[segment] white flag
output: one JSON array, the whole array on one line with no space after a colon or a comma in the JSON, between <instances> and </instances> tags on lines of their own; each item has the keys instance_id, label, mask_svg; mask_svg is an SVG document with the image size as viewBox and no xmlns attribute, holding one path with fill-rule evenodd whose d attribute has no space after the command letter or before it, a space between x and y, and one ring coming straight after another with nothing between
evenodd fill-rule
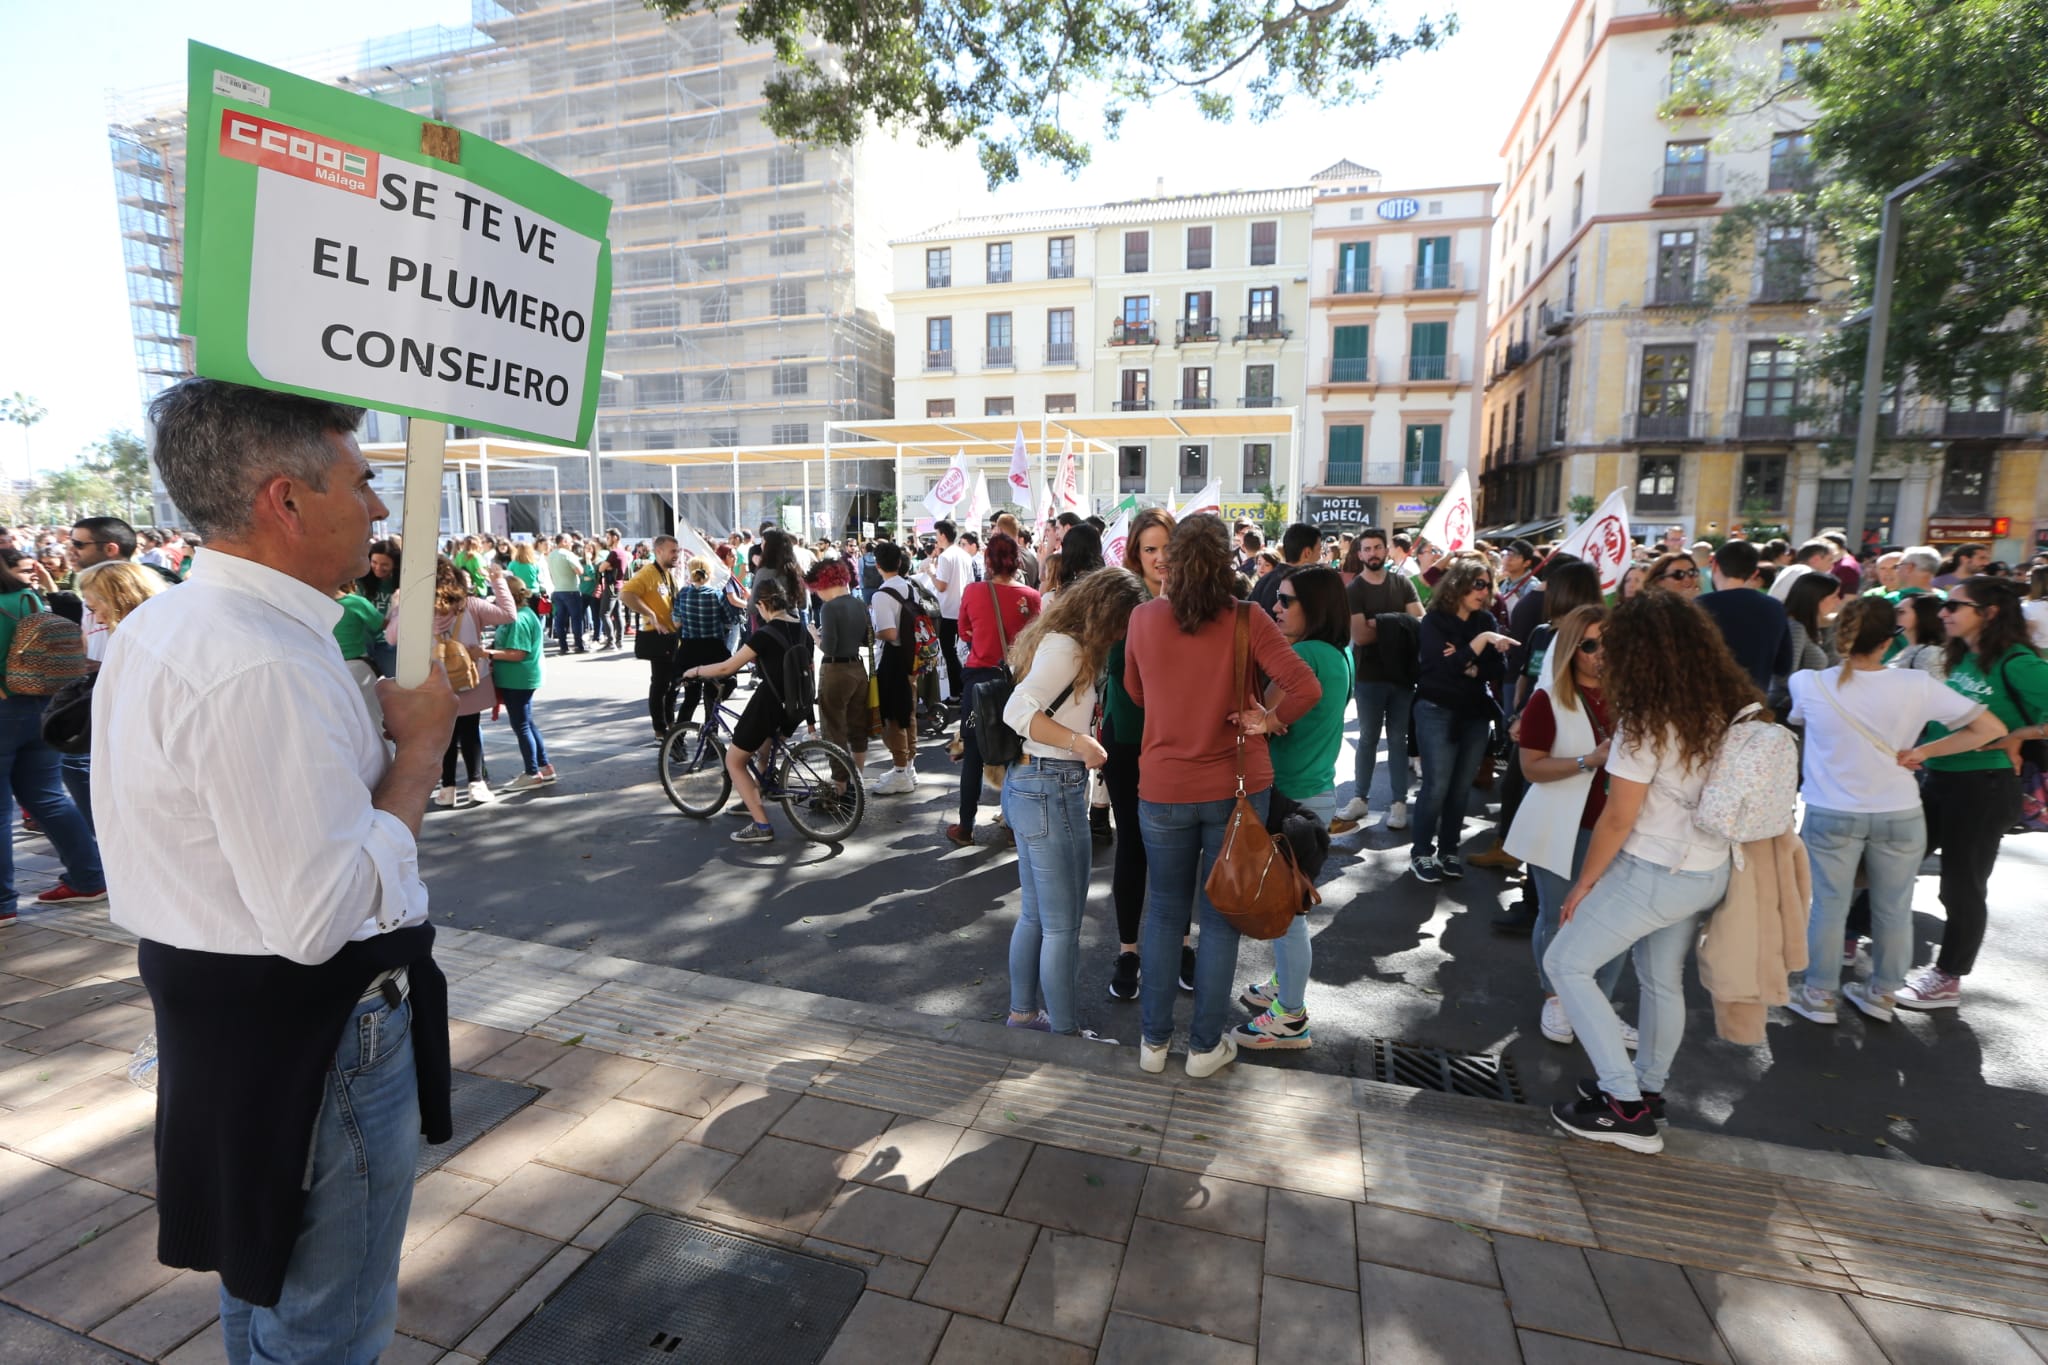
<instances>
[{"instance_id":1,"label":"white flag","mask_svg":"<svg viewBox=\"0 0 2048 1365\"><path fill-rule=\"evenodd\" d=\"M1593 565L1599 572L1603 592L1616 592L1631 563L1632 551L1629 514L1623 492L1619 488L1609 495L1594 514L1577 528L1553 553L1570 554Z\"/></svg>"},{"instance_id":2,"label":"white flag","mask_svg":"<svg viewBox=\"0 0 2048 1365\"><path fill-rule=\"evenodd\" d=\"M969 493L962 516L966 529L973 529L978 533L989 517L992 506L988 494L986 478L978 473L969 477Z\"/></svg>"},{"instance_id":3,"label":"white flag","mask_svg":"<svg viewBox=\"0 0 2048 1365\"><path fill-rule=\"evenodd\" d=\"M1461 470L1449 490L1445 493L1420 533L1423 539L1447 554L1469 549L1475 544L1473 514L1468 472Z\"/></svg>"},{"instance_id":4,"label":"white flag","mask_svg":"<svg viewBox=\"0 0 2048 1365\"><path fill-rule=\"evenodd\" d=\"M1010 499L1021 506L1026 516L1030 516L1034 509L1032 479L1021 424L1017 429L1007 480Z\"/></svg>"},{"instance_id":5,"label":"white flag","mask_svg":"<svg viewBox=\"0 0 2048 1365\"><path fill-rule=\"evenodd\" d=\"M1103 556L1105 564L1114 567L1123 565L1130 530L1131 512L1126 508L1108 528L1103 541Z\"/></svg>"},{"instance_id":6,"label":"white flag","mask_svg":"<svg viewBox=\"0 0 2048 1365\"><path fill-rule=\"evenodd\" d=\"M967 497L969 476L963 451L957 455L946 472L925 497L925 505L934 518L945 518L951 514L955 506Z\"/></svg>"},{"instance_id":7,"label":"white flag","mask_svg":"<svg viewBox=\"0 0 2048 1365\"><path fill-rule=\"evenodd\" d=\"M1212 480L1190 498L1189 502L1178 508L1175 513L1176 520L1200 513L1220 514L1221 485L1220 480Z\"/></svg>"},{"instance_id":8,"label":"white flag","mask_svg":"<svg viewBox=\"0 0 2048 1365\"><path fill-rule=\"evenodd\" d=\"M1088 514L1087 502L1080 492L1072 448L1072 439L1070 433L1065 441L1054 487L1054 496L1060 512L1073 512L1084 517Z\"/></svg>"},{"instance_id":9,"label":"white flag","mask_svg":"<svg viewBox=\"0 0 2048 1365\"><path fill-rule=\"evenodd\" d=\"M701 557L710 560L716 569L720 563L711 544L693 525L679 518L675 522L674 535L678 542L685 559Z\"/></svg>"}]
</instances>

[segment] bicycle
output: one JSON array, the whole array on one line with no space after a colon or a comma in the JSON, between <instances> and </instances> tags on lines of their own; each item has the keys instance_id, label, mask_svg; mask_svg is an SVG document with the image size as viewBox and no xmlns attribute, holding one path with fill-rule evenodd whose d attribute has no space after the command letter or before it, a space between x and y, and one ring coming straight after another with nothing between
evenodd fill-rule
<instances>
[{"instance_id":1,"label":"bicycle","mask_svg":"<svg viewBox=\"0 0 2048 1365\"><path fill-rule=\"evenodd\" d=\"M759 785L764 803L779 801L793 828L807 839L822 843L840 842L858 827L865 810L865 792L859 765L843 748L815 735L792 742L778 735L749 759L749 768ZM735 709L720 703L708 725L693 728L687 720L673 725L662 740L659 763L661 782L670 801L686 816L705 820L723 809L731 795L732 779L725 762L727 744L723 736L739 718Z\"/></svg>"}]
</instances>

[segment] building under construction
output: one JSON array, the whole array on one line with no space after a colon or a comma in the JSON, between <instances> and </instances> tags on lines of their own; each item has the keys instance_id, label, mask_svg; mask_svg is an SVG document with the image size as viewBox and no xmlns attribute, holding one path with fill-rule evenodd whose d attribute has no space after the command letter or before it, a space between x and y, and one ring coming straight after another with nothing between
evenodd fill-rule
<instances>
[{"instance_id":1,"label":"building under construction","mask_svg":"<svg viewBox=\"0 0 2048 1365\"><path fill-rule=\"evenodd\" d=\"M635 0L473 0L471 26L416 31L292 65L293 70L483 136L564 173L612 199L613 294L596 444L600 452L715 446L758 447L819 441L824 423L893 416L893 340L885 324L889 227L876 210L913 169L896 146L822 149L785 144L765 127L763 83L776 67L771 46L741 42L729 11L667 22ZM119 96L110 130L143 401L192 371L190 343L177 335L186 121L182 89ZM581 454L490 469L488 504L450 477L445 524L531 533L555 530L555 487L567 526L616 525L639 537L668 527L670 478L642 463L601 458L602 517L591 517L592 459ZM835 505L847 524L872 518L891 477L886 465L844 461ZM707 472L682 487L683 515L715 532L735 515L727 478ZM797 466L759 463L740 503L743 522L771 519L795 498L784 482ZM367 434L390 440L403 428L387 414Z\"/></svg>"}]
</instances>

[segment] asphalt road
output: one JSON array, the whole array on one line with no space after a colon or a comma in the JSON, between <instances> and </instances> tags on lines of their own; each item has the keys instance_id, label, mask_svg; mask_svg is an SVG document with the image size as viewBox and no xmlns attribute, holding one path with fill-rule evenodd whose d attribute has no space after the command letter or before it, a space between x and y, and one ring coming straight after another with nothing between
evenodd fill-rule
<instances>
[{"instance_id":1,"label":"asphalt road","mask_svg":"<svg viewBox=\"0 0 2048 1365\"><path fill-rule=\"evenodd\" d=\"M729 843L736 820L683 818L662 794L644 702L645 667L624 653L549 659L536 713L563 779L555 787L485 806L429 814L422 862L439 922L951 1017L996 1018L1007 1008L1006 950L1019 899L1013 853L991 844L956 849L942 835L956 803L958 772L937 743L922 747L915 796L871 797L864 825L844 847L809 845L789 833L765 847ZM1991 929L1963 1008L1878 1024L1850 1011L1831 1029L1774 1010L1766 1047L1740 1048L1714 1039L1710 1003L1688 968L1688 1031L1667 1093L1674 1124L1799 1146L1945 1165L2011 1178L2048 1179L2048 911L2048 834L2008 838L1992 883ZM1501 876L1473 868L1463 881L1425 887L1406 875L1406 846L1377 824L1337 841L1312 921L1316 955L1309 1001L1316 1046L1306 1052L1247 1054L1248 1064L1370 1075L1371 1039L1396 1039L1508 1058L1530 1103L1559 1099L1589 1067L1581 1051L1542 1039L1529 941L1495 936L1487 923L1509 894ZM1083 928L1082 1024L1135 1046L1137 1007L1105 996L1115 945L1104 848ZM1941 929L1935 879L1922 877L1915 905L1921 962ZM500 785L519 771L508 728L486 720L486 752ZM1262 980L1271 967L1268 947L1247 941L1239 954L1238 981ZM1485 822L1468 823L1468 850L1484 847ZM1623 977L1623 1016L1633 1017L1633 975Z\"/></svg>"}]
</instances>

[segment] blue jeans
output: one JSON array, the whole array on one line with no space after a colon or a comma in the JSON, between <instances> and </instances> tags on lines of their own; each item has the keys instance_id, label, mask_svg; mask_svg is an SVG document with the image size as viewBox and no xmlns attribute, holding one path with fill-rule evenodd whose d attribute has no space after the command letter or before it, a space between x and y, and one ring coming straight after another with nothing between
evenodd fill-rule
<instances>
[{"instance_id":1,"label":"blue jeans","mask_svg":"<svg viewBox=\"0 0 2048 1365\"><path fill-rule=\"evenodd\" d=\"M1021 912L1012 934L1009 951L1011 1011L1018 1015L1036 1011L1042 998L1054 1033L1075 1033L1079 967L1078 936L1088 890L1092 845L1087 812L1088 770L1079 761L1026 759L1009 768L1002 792L1002 809L1015 838L1021 886Z\"/></svg>"},{"instance_id":2,"label":"blue jeans","mask_svg":"<svg viewBox=\"0 0 2048 1365\"><path fill-rule=\"evenodd\" d=\"M1809 927L1809 964L1804 975L1805 985L1832 994L1840 984L1845 925L1859 862L1865 871L1869 887L1873 967L1868 986L1876 994L1892 994L1902 985L1913 960L1912 904L1915 878L1926 847L1926 826L1922 807L1876 814L1842 812L1807 806L1801 836L1809 855L1813 895Z\"/></svg>"},{"instance_id":3,"label":"blue jeans","mask_svg":"<svg viewBox=\"0 0 2048 1365\"><path fill-rule=\"evenodd\" d=\"M1390 803L1406 802L1409 792L1411 712L1416 696L1411 686L1360 679L1355 682L1358 728L1355 758L1355 796L1361 800L1369 800L1380 735L1384 727L1387 742Z\"/></svg>"},{"instance_id":4,"label":"blue jeans","mask_svg":"<svg viewBox=\"0 0 2048 1365\"><path fill-rule=\"evenodd\" d=\"M575 648L584 648L584 596L577 590L556 590L551 597L551 619L554 638L559 649L566 650L569 646L569 638L573 629Z\"/></svg>"},{"instance_id":5,"label":"blue jeans","mask_svg":"<svg viewBox=\"0 0 2048 1365\"><path fill-rule=\"evenodd\" d=\"M60 754L60 775L64 788L86 824L87 830L97 838L91 805L90 752L83 754Z\"/></svg>"},{"instance_id":6,"label":"blue jeans","mask_svg":"<svg viewBox=\"0 0 2048 1365\"><path fill-rule=\"evenodd\" d=\"M1602 1090L1627 1103L1663 1091L1684 1030L1683 968L1695 940L1699 917L1724 899L1729 877L1729 863L1706 872L1685 872L1661 867L1622 851L1551 942L1544 964L1575 1033L1597 1072ZM1641 996L1638 1021L1639 1047L1633 1063L1623 1042L1620 1021L1595 975L1603 966L1631 948Z\"/></svg>"},{"instance_id":7,"label":"blue jeans","mask_svg":"<svg viewBox=\"0 0 2048 1365\"><path fill-rule=\"evenodd\" d=\"M1468 717L1424 699L1415 701L1412 727L1421 759L1421 785L1414 823L1412 857L1455 856L1459 851L1469 795L1491 735L1491 722L1486 717Z\"/></svg>"},{"instance_id":8,"label":"blue jeans","mask_svg":"<svg viewBox=\"0 0 2048 1365\"><path fill-rule=\"evenodd\" d=\"M1311 976L1313 955L1307 915L1299 915L1294 918L1286 932L1274 942L1276 994L1275 1005L1284 1012L1296 1012L1305 1009L1305 992ZM1318 818L1326 828L1334 818L1337 807L1334 790L1299 800L1298 804Z\"/></svg>"},{"instance_id":9,"label":"blue jeans","mask_svg":"<svg viewBox=\"0 0 2048 1365\"><path fill-rule=\"evenodd\" d=\"M279 1301L273 1307L257 1307L221 1291L221 1322L229 1364L370 1365L392 1342L397 1318L397 1274L401 1243L412 1201L414 1168L421 1136L409 1000L392 1010L379 997L358 1004L336 1050L315 1129L309 1191Z\"/></svg>"},{"instance_id":10,"label":"blue jeans","mask_svg":"<svg viewBox=\"0 0 2048 1365\"><path fill-rule=\"evenodd\" d=\"M1528 864L1538 899L1538 917L1532 932L1532 944L1540 989L1546 998L1556 994L1544 966L1544 960L1549 944L1560 927L1559 918L1563 902L1584 863L1592 830L1581 829L1576 840L1571 877L1561 876L1533 863ZM1624 953L1596 972L1596 978L1604 994L1611 1000L1626 959Z\"/></svg>"},{"instance_id":11,"label":"blue jeans","mask_svg":"<svg viewBox=\"0 0 2048 1365\"><path fill-rule=\"evenodd\" d=\"M42 741L41 725L48 698L19 696L0 699L0 811L10 802L17 803L38 821L63 864L65 884L78 891L91 893L104 890L106 882L94 836L83 815L67 793L61 775L60 754ZM12 912L17 904L11 839L0 840L0 910Z\"/></svg>"},{"instance_id":12,"label":"blue jeans","mask_svg":"<svg viewBox=\"0 0 2048 1365\"><path fill-rule=\"evenodd\" d=\"M1171 1040L1180 943L1193 921L1199 928L1195 974L1195 999L1188 1039L1189 1055L1213 1050L1219 1045L1236 968L1239 933L1216 910L1203 889L1219 850L1235 798L1189 803L1162 803L1140 800L1140 824L1148 862L1148 902L1141 929L1141 960L1155 965L1140 977L1141 1029L1145 1041L1159 1047ZM1249 798L1263 820L1268 807L1269 793L1262 790Z\"/></svg>"},{"instance_id":13,"label":"blue jeans","mask_svg":"<svg viewBox=\"0 0 2048 1365\"><path fill-rule=\"evenodd\" d=\"M508 722L521 752L525 774L537 774L540 768L550 766L543 739L533 719L532 706L535 689L518 689L500 686L496 692L504 704Z\"/></svg>"}]
</instances>

